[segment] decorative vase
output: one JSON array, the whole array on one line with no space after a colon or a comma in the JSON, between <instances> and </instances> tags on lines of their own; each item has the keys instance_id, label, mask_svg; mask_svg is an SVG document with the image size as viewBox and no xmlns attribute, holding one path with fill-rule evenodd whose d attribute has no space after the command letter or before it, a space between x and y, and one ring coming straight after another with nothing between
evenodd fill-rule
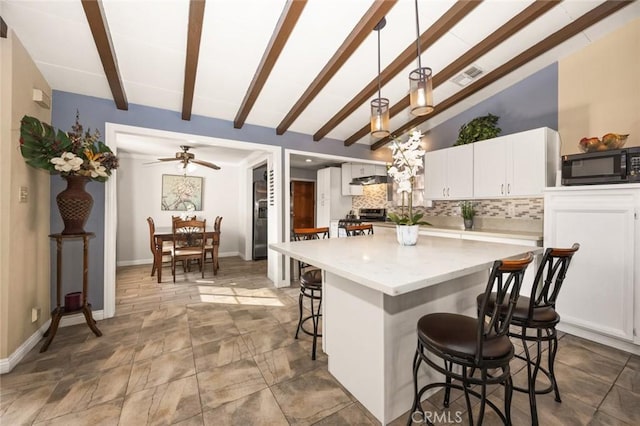
<instances>
[{"instance_id":1,"label":"decorative vase","mask_svg":"<svg viewBox=\"0 0 640 426\"><path fill-rule=\"evenodd\" d=\"M75 175L63 177L67 182L67 188L58 194L56 198L57 204L64 224L64 228L61 234L81 234L85 233L83 228L90 214L93 203L92 195L85 191L85 186L89 178Z\"/></svg>"},{"instance_id":2,"label":"decorative vase","mask_svg":"<svg viewBox=\"0 0 640 426\"><path fill-rule=\"evenodd\" d=\"M396 225L397 240L400 245L405 246L412 246L416 245L418 238L419 225Z\"/></svg>"},{"instance_id":3,"label":"decorative vase","mask_svg":"<svg viewBox=\"0 0 640 426\"><path fill-rule=\"evenodd\" d=\"M472 229L473 225L473 220L472 218L470 219L464 219L464 224L465 230L469 230Z\"/></svg>"}]
</instances>

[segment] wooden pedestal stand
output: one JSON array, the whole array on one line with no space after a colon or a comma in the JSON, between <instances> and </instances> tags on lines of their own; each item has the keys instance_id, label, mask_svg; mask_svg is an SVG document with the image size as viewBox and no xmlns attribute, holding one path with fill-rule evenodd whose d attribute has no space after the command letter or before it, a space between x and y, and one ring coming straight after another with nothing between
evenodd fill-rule
<instances>
[{"instance_id":1,"label":"wooden pedestal stand","mask_svg":"<svg viewBox=\"0 0 640 426\"><path fill-rule=\"evenodd\" d=\"M58 328L60 320L64 316L82 312L89 327L97 337L102 336L102 332L97 328L96 323L92 316L91 304L87 302L88 290L88 239L94 236L94 233L83 233L79 234L51 234L49 237L56 240L57 246L56 294L56 307L52 312L51 324L48 329L43 335L47 338L39 352L45 352L54 338ZM62 290L61 286L62 272L62 241L80 238L83 240L83 275L82 304L80 308L72 310L68 310L61 306L61 294Z\"/></svg>"}]
</instances>

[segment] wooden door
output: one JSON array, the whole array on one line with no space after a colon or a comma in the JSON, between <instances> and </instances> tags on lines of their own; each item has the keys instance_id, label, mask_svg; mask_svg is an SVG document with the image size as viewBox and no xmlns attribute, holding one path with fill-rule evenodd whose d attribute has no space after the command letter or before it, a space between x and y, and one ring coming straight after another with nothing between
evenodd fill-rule
<instances>
[{"instance_id":1,"label":"wooden door","mask_svg":"<svg viewBox=\"0 0 640 426\"><path fill-rule=\"evenodd\" d=\"M292 228L306 228L315 226L315 182L297 181L291 181L292 199Z\"/></svg>"}]
</instances>

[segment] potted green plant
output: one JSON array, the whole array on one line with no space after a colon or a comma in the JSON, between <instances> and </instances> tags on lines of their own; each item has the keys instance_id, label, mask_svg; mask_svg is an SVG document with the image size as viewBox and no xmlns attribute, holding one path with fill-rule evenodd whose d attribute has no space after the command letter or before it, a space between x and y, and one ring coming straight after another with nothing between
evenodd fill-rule
<instances>
[{"instance_id":1,"label":"potted green plant","mask_svg":"<svg viewBox=\"0 0 640 426\"><path fill-rule=\"evenodd\" d=\"M465 229L471 229L473 226L473 219L476 213L474 205L471 201L464 201L460 203L461 212L464 222Z\"/></svg>"},{"instance_id":2,"label":"potted green plant","mask_svg":"<svg viewBox=\"0 0 640 426\"><path fill-rule=\"evenodd\" d=\"M488 115L475 118L468 123L462 125L459 131L458 138L454 146L467 144L496 137L500 134L501 128L497 127L497 123L500 117L489 113Z\"/></svg>"}]
</instances>

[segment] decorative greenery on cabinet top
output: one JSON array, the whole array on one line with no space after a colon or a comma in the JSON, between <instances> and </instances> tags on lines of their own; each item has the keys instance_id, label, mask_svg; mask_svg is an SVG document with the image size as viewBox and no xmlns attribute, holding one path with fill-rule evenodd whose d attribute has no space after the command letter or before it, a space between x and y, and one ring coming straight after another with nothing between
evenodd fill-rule
<instances>
[{"instance_id":1,"label":"decorative greenery on cabinet top","mask_svg":"<svg viewBox=\"0 0 640 426\"><path fill-rule=\"evenodd\" d=\"M465 124L462 125L460 129L458 138L454 146L467 144L496 137L501 133L501 128L497 127L497 123L500 117L489 113L489 115L478 117Z\"/></svg>"}]
</instances>

